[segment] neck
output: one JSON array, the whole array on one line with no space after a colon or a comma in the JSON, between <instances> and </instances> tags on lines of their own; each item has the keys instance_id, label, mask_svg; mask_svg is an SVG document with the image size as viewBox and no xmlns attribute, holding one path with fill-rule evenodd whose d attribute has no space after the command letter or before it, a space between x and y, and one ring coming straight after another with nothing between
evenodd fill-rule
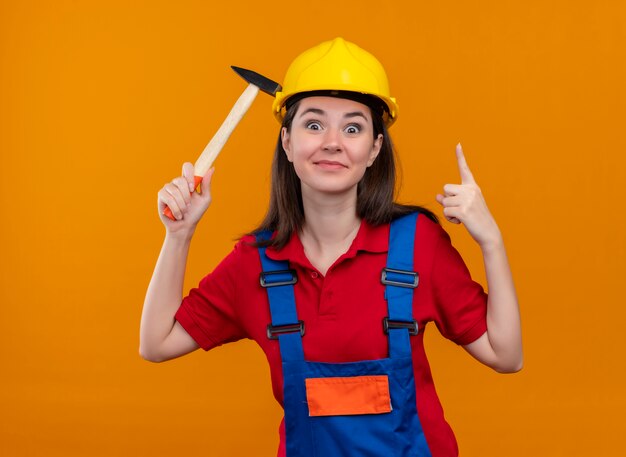
<instances>
[{"instance_id":1,"label":"neck","mask_svg":"<svg viewBox=\"0 0 626 457\"><path fill-rule=\"evenodd\" d=\"M360 225L360 220L357 216L356 209L356 186L346 192L330 193L316 192L302 185L302 197L304 213L304 224L300 233L300 238L306 255L310 262L324 277L328 270L337 260L343 254L348 250L358 232Z\"/></svg>"},{"instance_id":2,"label":"neck","mask_svg":"<svg viewBox=\"0 0 626 457\"><path fill-rule=\"evenodd\" d=\"M360 221L356 213L356 191L349 195L342 194L317 196L313 195L307 195L303 191L303 205L305 221L301 231L301 238L306 241L310 248L314 246L318 252L341 245L350 244L356 235L360 226Z\"/></svg>"}]
</instances>

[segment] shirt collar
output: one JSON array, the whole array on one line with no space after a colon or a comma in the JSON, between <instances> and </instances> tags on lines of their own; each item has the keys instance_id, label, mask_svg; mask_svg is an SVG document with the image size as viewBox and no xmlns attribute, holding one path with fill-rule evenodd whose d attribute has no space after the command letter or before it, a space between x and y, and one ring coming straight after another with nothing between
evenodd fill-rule
<instances>
[{"instance_id":1,"label":"shirt collar","mask_svg":"<svg viewBox=\"0 0 626 457\"><path fill-rule=\"evenodd\" d=\"M389 224L384 224L376 226L370 225L367 221L362 220L357 234L348 250L342 257L349 258L354 257L360 251L376 253L383 253L388 251L389 229ZM267 248L266 253L269 258L275 260L286 260L297 263L309 268L312 267L304 252L304 249L298 233L294 232L285 246L281 249L277 250L273 247Z\"/></svg>"}]
</instances>

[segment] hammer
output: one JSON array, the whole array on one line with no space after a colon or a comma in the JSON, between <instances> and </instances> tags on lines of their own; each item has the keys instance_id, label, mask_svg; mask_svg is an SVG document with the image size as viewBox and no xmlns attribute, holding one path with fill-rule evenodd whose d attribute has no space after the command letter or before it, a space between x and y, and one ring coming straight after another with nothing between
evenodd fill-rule
<instances>
[{"instance_id":1,"label":"hammer","mask_svg":"<svg viewBox=\"0 0 626 457\"><path fill-rule=\"evenodd\" d=\"M253 71L234 66L230 66L233 70L249 83L248 85L236 102L218 130L199 156L194 165L194 190L201 183L202 177L210 168L235 128L250 107L260 90L273 96L282 89L279 84ZM176 220L168 207L165 207L163 212L170 220Z\"/></svg>"}]
</instances>

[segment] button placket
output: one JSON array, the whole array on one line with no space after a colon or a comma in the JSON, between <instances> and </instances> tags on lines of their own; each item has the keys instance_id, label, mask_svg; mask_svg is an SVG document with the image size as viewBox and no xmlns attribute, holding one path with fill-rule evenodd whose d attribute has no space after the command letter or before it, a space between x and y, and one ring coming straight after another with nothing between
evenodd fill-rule
<instances>
[{"instance_id":1,"label":"button placket","mask_svg":"<svg viewBox=\"0 0 626 457\"><path fill-rule=\"evenodd\" d=\"M322 315L335 315L336 311L334 303L332 299L332 286L333 280L330 278L335 275L331 275L327 274L323 281L320 293L319 314Z\"/></svg>"}]
</instances>

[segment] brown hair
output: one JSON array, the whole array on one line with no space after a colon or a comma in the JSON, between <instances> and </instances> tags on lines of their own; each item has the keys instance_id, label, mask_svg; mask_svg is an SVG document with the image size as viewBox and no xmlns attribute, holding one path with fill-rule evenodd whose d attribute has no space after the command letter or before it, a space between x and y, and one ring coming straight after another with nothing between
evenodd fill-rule
<instances>
[{"instance_id":1,"label":"brown hair","mask_svg":"<svg viewBox=\"0 0 626 457\"><path fill-rule=\"evenodd\" d=\"M372 97L369 104L365 98L365 104L371 108L375 138L382 133L383 141L380 152L372 165L367 168L363 177L357 186L357 216L372 225L384 224L406 214L417 211L434 221L438 222L437 218L431 211L419 206L398 204L394 200L396 189L396 160L394 147L382 117L376 108L381 104L376 97ZM301 185L292 163L288 160L282 145L280 132L279 134L272 165L272 175L269 207L264 219L252 233L266 230L278 232L272 240L259 244L280 249L289 241L293 233L301 229L304 222L304 214L301 191ZM294 118L300 104L299 100L289 105L281 125L289 132ZM335 93L327 95L339 96Z\"/></svg>"}]
</instances>

